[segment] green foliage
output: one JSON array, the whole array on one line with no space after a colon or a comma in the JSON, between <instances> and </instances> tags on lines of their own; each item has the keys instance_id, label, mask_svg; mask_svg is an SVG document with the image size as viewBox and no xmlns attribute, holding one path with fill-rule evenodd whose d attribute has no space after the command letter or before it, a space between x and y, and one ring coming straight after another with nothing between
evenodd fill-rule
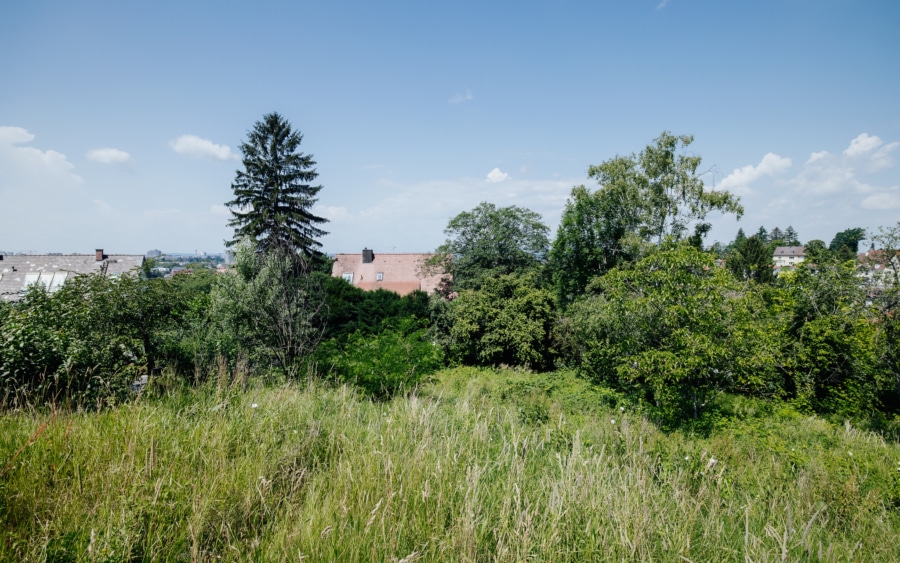
<instances>
[{"instance_id":1,"label":"green foliage","mask_svg":"<svg viewBox=\"0 0 900 563\"><path fill-rule=\"evenodd\" d=\"M589 168L589 176L596 179L601 186L601 190L612 190L620 192L618 199L627 205L620 211L636 218L637 228L635 234L640 241L660 244L669 236L679 241L683 237L692 221L702 221L709 212L716 211L735 214L739 219L744 212L739 199L726 191L706 190L702 180L696 173L702 158L686 154L686 148L694 141L691 135L676 136L665 131L638 155L616 158Z\"/></svg>"},{"instance_id":2,"label":"green foliage","mask_svg":"<svg viewBox=\"0 0 900 563\"><path fill-rule=\"evenodd\" d=\"M570 310L580 348L578 362L582 371L595 380L626 391L657 409L663 419L671 422L686 416L697 417L706 404L720 391L739 388L766 393L772 393L774 369L769 339L758 339L765 334L766 317L758 293L740 285L724 270L714 265L713 257L685 244L653 253L630 268L615 269L592 284L592 294L577 301Z\"/></svg>"},{"instance_id":3,"label":"green foliage","mask_svg":"<svg viewBox=\"0 0 900 563\"><path fill-rule=\"evenodd\" d=\"M784 246L800 246L801 244L798 233L796 231L792 226L788 226L784 233Z\"/></svg>"},{"instance_id":4,"label":"green foliage","mask_svg":"<svg viewBox=\"0 0 900 563\"><path fill-rule=\"evenodd\" d=\"M0 398L7 404L34 404L64 401L85 405L103 404L124 398L132 381L141 374L152 374L156 365L167 358L172 350L172 335L183 322L189 303L188 294L175 283L159 279L149 280L127 275L115 278L97 275L75 277L51 295L39 287L32 287L20 302L4 308L0 316Z\"/></svg>"},{"instance_id":5,"label":"green foliage","mask_svg":"<svg viewBox=\"0 0 900 563\"><path fill-rule=\"evenodd\" d=\"M442 266L443 258L449 255L454 289L478 289L487 279L508 274L519 274L535 269L546 254L549 246L547 235L549 229L542 222L539 214L527 209L515 206L497 208L494 204L483 202L470 212L463 212L451 219L444 231L448 237L445 243L438 248L436 257L430 262L429 267Z\"/></svg>"},{"instance_id":6,"label":"green foliage","mask_svg":"<svg viewBox=\"0 0 900 563\"><path fill-rule=\"evenodd\" d=\"M311 210L317 200L316 196L323 186L310 185L318 176L312 156L298 151L303 137L285 118L274 112L265 115L248 134L248 140L241 144L243 170L237 171L232 187L235 198L225 204L231 208L232 217L228 224L235 228L235 236L228 246L236 246L241 240L248 239L262 252L278 249L295 251L310 257L317 253L320 246L318 239L328 233L317 227L328 220L313 214Z\"/></svg>"},{"instance_id":7,"label":"green foliage","mask_svg":"<svg viewBox=\"0 0 900 563\"><path fill-rule=\"evenodd\" d=\"M873 297L872 302L877 324L877 351L880 367L893 376L893 389L885 398L886 403L890 404L895 412L900 411L900 222L895 226L879 229L879 233L872 238L881 248L872 255L871 265L876 268L867 289L869 294Z\"/></svg>"},{"instance_id":8,"label":"green foliage","mask_svg":"<svg viewBox=\"0 0 900 563\"><path fill-rule=\"evenodd\" d=\"M626 173L631 171L624 161L617 161L605 167L605 187L592 193L582 185L573 189L563 213L549 256L548 266L560 302L565 305L583 293L591 278L605 273L614 267L633 258L631 251L625 248L623 238L637 227L639 205L637 192L632 187ZM612 171L615 166L626 168L614 176ZM591 169L592 177L597 177L600 171Z\"/></svg>"},{"instance_id":9,"label":"green foliage","mask_svg":"<svg viewBox=\"0 0 900 563\"><path fill-rule=\"evenodd\" d=\"M287 377L296 377L302 367L302 362L315 348L322 337L325 314L325 297L321 285L321 277L309 274L306 260L300 255L281 249L274 249L267 253L257 253L249 243L239 247L235 257L235 274L220 276L211 293L210 315L217 329L218 347L233 360L240 356L247 357L258 367L277 366Z\"/></svg>"},{"instance_id":10,"label":"green foliage","mask_svg":"<svg viewBox=\"0 0 900 563\"><path fill-rule=\"evenodd\" d=\"M411 390L423 377L443 367L443 354L441 348L433 343L424 324L409 317L396 322L386 322L379 332L372 334L358 331L348 336L344 344L334 339L323 344L322 349L317 355L318 365L337 375L340 380L357 385L373 397L386 398L399 392Z\"/></svg>"},{"instance_id":11,"label":"green foliage","mask_svg":"<svg viewBox=\"0 0 900 563\"><path fill-rule=\"evenodd\" d=\"M399 319L411 316L421 320L430 318L429 296L424 292L417 290L404 296L382 289L374 291L365 291L346 282L340 278L330 276L323 278L328 316L324 335L325 339L335 338L342 343L352 334L359 332L363 334L374 334L381 330L384 321L391 319Z\"/></svg>"},{"instance_id":12,"label":"green foliage","mask_svg":"<svg viewBox=\"0 0 900 563\"><path fill-rule=\"evenodd\" d=\"M805 246L806 262L817 265L826 261L830 258L830 255L824 241L817 239L812 239Z\"/></svg>"},{"instance_id":13,"label":"green foliage","mask_svg":"<svg viewBox=\"0 0 900 563\"><path fill-rule=\"evenodd\" d=\"M844 261L854 259L859 251L858 246L860 241L866 238L866 233L865 229L857 227L844 230L836 234L829 246L829 250L838 256L840 260Z\"/></svg>"},{"instance_id":14,"label":"green foliage","mask_svg":"<svg viewBox=\"0 0 900 563\"><path fill-rule=\"evenodd\" d=\"M832 413L851 418L870 415L879 407L878 400L883 391L891 386L889 374L877 365L875 348L878 325L872 322L863 287L852 264L826 261L819 265L816 273L802 267L780 279L784 291L779 306L786 314L784 334L785 356L784 362L787 390L803 408L822 413Z\"/></svg>"},{"instance_id":15,"label":"green foliage","mask_svg":"<svg viewBox=\"0 0 900 563\"><path fill-rule=\"evenodd\" d=\"M348 386L333 387L316 381L264 387L252 381L246 391L222 390L210 385L97 413L32 411L0 414L0 561L42 561L55 557L89 561L279 561L303 559L310 561L633 561L893 561L900 541L898 445L849 425L835 425L769 401L725 396L710 433L663 432L631 407L567 372L531 374L523 370L454 369L436 373L425 386L388 401L370 401Z\"/></svg>"},{"instance_id":16,"label":"green foliage","mask_svg":"<svg viewBox=\"0 0 900 563\"><path fill-rule=\"evenodd\" d=\"M677 240L686 239L690 224L695 222L695 233L690 239L695 247L702 248L702 239L710 227L702 221L710 211L719 211L742 216L743 210L737 197L725 191L706 190L697 170L701 161L700 157L686 154L686 149L694 139L690 136L677 136L664 132L638 155L620 156L589 168L589 176L597 181L601 188L592 194L582 186L574 189L565 209L550 256L551 269L558 297L566 305L583 292L592 277L603 274L616 266L637 259L668 239Z\"/></svg>"},{"instance_id":17,"label":"green foliage","mask_svg":"<svg viewBox=\"0 0 900 563\"><path fill-rule=\"evenodd\" d=\"M556 315L553 297L549 291L537 287L532 276L505 275L491 279L486 279L479 290L463 290L451 304L448 311L449 345L449 354L452 359L470 365L498 365L527 366L537 369L546 369L550 364L554 355L550 343L552 330Z\"/></svg>"},{"instance_id":18,"label":"green foliage","mask_svg":"<svg viewBox=\"0 0 900 563\"><path fill-rule=\"evenodd\" d=\"M747 281L752 280L759 283L772 283L775 279L773 266L772 253L768 244L756 235L738 241L726 260L726 264L737 279Z\"/></svg>"}]
</instances>

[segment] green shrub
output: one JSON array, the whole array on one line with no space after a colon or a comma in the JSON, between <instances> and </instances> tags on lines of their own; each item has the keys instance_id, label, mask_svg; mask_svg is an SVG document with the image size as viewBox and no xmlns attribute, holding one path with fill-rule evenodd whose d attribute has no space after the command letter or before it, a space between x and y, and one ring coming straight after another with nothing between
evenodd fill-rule
<instances>
[{"instance_id":1,"label":"green shrub","mask_svg":"<svg viewBox=\"0 0 900 563\"><path fill-rule=\"evenodd\" d=\"M443 355L441 349L432 342L424 325L413 318L407 318L394 323L386 322L378 334L368 334L358 331L350 335L343 345L336 338L324 343L318 355L320 367L331 370L340 380L355 384L374 397L385 398L413 387L426 375L432 373L443 366Z\"/></svg>"}]
</instances>

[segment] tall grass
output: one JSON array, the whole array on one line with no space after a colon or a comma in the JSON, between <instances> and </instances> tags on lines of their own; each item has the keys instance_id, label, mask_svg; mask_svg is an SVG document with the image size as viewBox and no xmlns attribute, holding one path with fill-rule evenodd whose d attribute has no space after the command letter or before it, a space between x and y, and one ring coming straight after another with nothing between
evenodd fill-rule
<instances>
[{"instance_id":1,"label":"tall grass","mask_svg":"<svg viewBox=\"0 0 900 563\"><path fill-rule=\"evenodd\" d=\"M737 403L732 416L707 436L662 432L638 413L621 409L565 373L550 377L472 369L442 371L427 387L386 403L370 402L348 387L329 387L318 383L252 387L245 391L206 389L184 391L98 413L5 413L0 423L0 559L41 561L204 560L476 561L661 560L719 561L822 560L900 560L900 447L872 434L783 410L759 413L760 403Z\"/></svg>"}]
</instances>

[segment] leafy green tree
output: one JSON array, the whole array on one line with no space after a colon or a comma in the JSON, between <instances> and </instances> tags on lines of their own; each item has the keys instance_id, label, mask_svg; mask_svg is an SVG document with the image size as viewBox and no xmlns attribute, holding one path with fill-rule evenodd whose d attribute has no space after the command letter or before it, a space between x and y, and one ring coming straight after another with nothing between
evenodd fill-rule
<instances>
[{"instance_id":1,"label":"leafy green tree","mask_svg":"<svg viewBox=\"0 0 900 563\"><path fill-rule=\"evenodd\" d=\"M548 266L560 303L567 304L582 293L590 280L595 276L604 274L614 267L633 258L632 254L623 247L622 239L637 227L637 215L640 205L638 201L627 199L636 195L634 191L619 183L609 183L605 189L591 192L583 186L573 188L560 222L549 256Z\"/></svg>"},{"instance_id":2,"label":"leafy green tree","mask_svg":"<svg viewBox=\"0 0 900 563\"><path fill-rule=\"evenodd\" d=\"M451 219L444 231L448 237L430 264L442 265L445 257L449 255L454 289L477 289L488 279L507 274L520 274L537 268L549 249L548 227L544 225L539 214L525 208L513 206L499 208L490 203L483 202L470 212L463 212Z\"/></svg>"},{"instance_id":3,"label":"leafy green tree","mask_svg":"<svg viewBox=\"0 0 900 563\"><path fill-rule=\"evenodd\" d=\"M326 313L325 302L320 277L307 274L307 263L302 256L288 250L275 248L264 254L255 251L249 242L239 247L235 257L235 274L220 277L211 294L211 315L218 328L222 349L235 354L244 354L261 365L274 364L289 377L298 376L302 360L314 351L322 337Z\"/></svg>"},{"instance_id":4,"label":"leafy green tree","mask_svg":"<svg viewBox=\"0 0 900 563\"><path fill-rule=\"evenodd\" d=\"M868 294L871 298L877 320L878 351L880 363L893 379L893 392L889 399L895 411L900 410L900 220L896 225L888 228L880 227L877 234L873 237L873 242L881 248L870 253L873 272L869 282Z\"/></svg>"},{"instance_id":5,"label":"leafy green tree","mask_svg":"<svg viewBox=\"0 0 900 563\"><path fill-rule=\"evenodd\" d=\"M856 227L844 230L836 234L829 246L829 250L840 260L845 261L850 260L855 258L859 250L859 242L866 237L866 233L865 229Z\"/></svg>"},{"instance_id":6,"label":"leafy green tree","mask_svg":"<svg viewBox=\"0 0 900 563\"><path fill-rule=\"evenodd\" d=\"M775 279L772 256L769 245L755 235L738 242L726 260L726 264L730 271L740 280L753 280L759 283L772 283Z\"/></svg>"},{"instance_id":7,"label":"leafy green tree","mask_svg":"<svg viewBox=\"0 0 900 563\"><path fill-rule=\"evenodd\" d=\"M358 331L350 334L344 345L335 340L324 343L317 355L320 367L330 370L340 379L357 385L376 398L387 398L404 390L408 390L420 381L422 377L443 367L443 354L441 348L432 342L426 327L427 323L407 316L394 322L386 322L374 335Z\"/></svg>"},{"instance_id":8,"label":"leafy green tree","mask_svg":"<svg viewBox=\"0 0 900 563\"><path fill-rule=\"evenodd\" d=\"M673 421L686 417L696 417L715 395L723 390L738 389L772 393L775 362L770 339L765 337L767 325L765 315L760 315L761 302L751 288L738 283L726 270L716 267L712 256L683 244L650 255L629 268L618 268L592 282L589 294L575 302L571 309L572 322L581 347L577 361L585 375L631 393L654 406L666 420Z\"/></svg>"},{"instance_id":9,"label":"leafy green tree","mask_svg":"<svg viewBox=\"0 0 900 563\"><path fill-rule=\"evenodd\" d=\"M694 141L691 135L676 136L664 131L656 140L637 155L618 157L589 168L589 176L596 179L601 186L600 190L613 189L628 191L627 196L622 198L629 205L637 203L637 228L635 234L642 241L660 244L669 236L677 240L684 238L690 223L703 220L709 212L716 211L735 214L739 219L744 212L737 197L725 191L706 190L697 170L701 162L701 157L687 154L686 149Z\"/></svg>"},{"instance_id":10,"label":"leafy green tree","mask_svg":"<svg viewBox=\"0 0 900 563\"><path fill-rule=\"evenodd\" d=\"M805 246L805 252L806 256L805 260L812 264L818 264L827 261L830 257L827 246L825 245L824 241L817 239L812 239Z\"/></svg>"},{"instance_id":11,"label":"leafy green tree","mask_svg":"<svg viewBox=\"0 0 900 563\"><path fill-rule=\"evenodd\" d=\"M278 113L268 113L248 134L247 141L241 144L244 170L238 170L232 186L235 198L225 204L230 208L232 215L228 225L235 228L234 239L226 244L233 246L246 237L262 252L279 248L304 254L308 258L316 254L321 244L318 239L328 233L318 227L328 221L313 214L311 209L317 200L316 196L322 187L312 185L318 175L313 157L298 151L303 135L293 130L290 123Z\"/></svg>"},{"instance_id":12,"label":"leafy green tree","mask_svg":"<svg viewBox=\"0 0 900 563\"><path fill-rule=\"evenodd\" d=\"M825 259L818 262L816 273L801 267L787 274L781 282L783 293L776 305L785 312L783 371L786 375L786 392L800 406L819 413L836 413L844 417L858 418L880 408L879 399L894 384L887 371L878 366L876 341L878 326L873 322L866 304L866 293L854 264Z\"/></svg>"},{"instance_id":13,"label":"leafy green tree","mask_svg":"<svg viewBox=\"0 0 900 563\"><path fill-rule=\"evenodd\" d=\"M160 363L168 360L172 350L173 335L183 325L189 304L188 294L174 282L161 279L147 279L126 275L113 279L99 274L75 277L51 295L38 285L31 288L20 302L2 309L0 321L0 398L26 404L69 401L77 405L92 406L108 404L126 396L131 382L141 375L152 374Z\"/></svg>"},{"instance_id":14,"label":"leafy green tree","mask_svg":"<svg viewBox=\"0 0 900 563\"><path fill-rule=\"evenodd\" d=\"M556 291L562 303L567 303L582 293L589 280L624 262L637 259L651 247L669 238L676 240L689 238L695 247L702 248L702 240L710 226L703 221L709 212L718 211L742 215L743 211L738 198L724 191L706 190L697 170L701 161L700 157L686 154L686 149L694 139L690 136L677 136L664 132L638 155L619 156L589 168L588 176L597 181L601 187L593 194L582 186L574 189L564 212L550 258ZM690 223L695 223L694 235L687 236Z\"/></svg>"},{"instance_id":15,"label":"leafy green tree","mask_svg":"<svg viewBox=\"0 0 900 563\"><path fill-rule=\"evenodd\" d=\"M461 291L458 298L449 304L449 350L451 358L469 365L515 365L543 369L549 367L552 357L551 334L555 318L554 300L551 293L536 286L533 274L524 276L508 275L485 279L480 289Z\"/></svg>"},{"instance_id":16,"label":"leafy green tree","mask_svg":"<svg viewBox=\"0 0 900 563\"><path fill-rule=\"evenodd\" d=\"M374 291L366 291L347 283L341 278L326 276L324 280L328 316L324 339L336 338L342 345L349 336L357 332L364 335L376 334L388 325L395 324L406 318L413 317L419 320L426 320L430 318L430 306L428 294L422 291L415 291L402 297L396 293L381 289Z\"/></svg>"}]
</instances>

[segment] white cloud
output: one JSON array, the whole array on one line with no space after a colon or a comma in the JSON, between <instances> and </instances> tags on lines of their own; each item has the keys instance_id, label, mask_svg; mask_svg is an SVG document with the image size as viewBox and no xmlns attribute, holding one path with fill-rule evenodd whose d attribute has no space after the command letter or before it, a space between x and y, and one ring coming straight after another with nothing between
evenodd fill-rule
<instances>
[{"instance_id":1,"label":"white cloud","mask_svg":"<svg viewBox=\"0 0 900 563\"><path fill-rule=\"evenodd\" d=\"M102 164L115 165L122 165L132 163L133 159L129 153L113 148L100 148L89 151L86 155L88 159Z\"/></svg>"},{"instance_id":2,"label":"white cloud","mask_svg":"<svg viewBox=\"0 0 900 563\"><path fill-rule=\"evenodd\" d=\"M330 206L318 204L312 209L313 213L317 215L325 218L331 221L337 221L349 218L350 214L347 208L342 206Z\"/></svg>"},{"instance_id":3,"label":"white cloud","mask_svg":"<svg viewBox=\"0 0 900 563\"><path fill-rule=\"evenodd\" d=\"M728 241L740 225L748 232L748 226L754 229L761 224L769 228L793 225L801 233L801 240L820 239L828 241L837 232L850 227L873 229L878 226L895 223L900 203L900 176L894 162L894 152L900 147L900 143L883 141L876 136L863 133L854 138L840 150L819 150L809 153L809 157L801 167L791 174L784 172L770 178L760 172L767 168L762 165L739 168L726 180L734 186L756 180L752 190L742 195L746 214L739 225L730 219L712 219L716 230L715 238ZM723 235L717 228L730 224ZM728 187L724 181L720 186Z\"/></svg>"},{"instance_id":4,"label":"white cloud","mask_svg":"<svg viewBox=\"0 0 900 563\"><path fill-rule=\"evenodd\" d=\"M470 90L467 89L464 95L459 93L455 94L452 98L447 101L452 104L460 104L458 103L473 101L474 97Z\"/></svg>"},{"instance_id":5,"label":"white cloud","mask_svg":"<svg viewBox=\"0 0 900 563\"><path fill-rule=\"evenodd\" d=\"M664 8L668 5L669 1L670 0L663 0L657 5L656 9L659 10L660 10Z\"/></svg>"},{"instance_id":6,"label":"white cloud","mask_svg":"<svg viewBox=\"0 0 900 563\"><path fill-rule=\"evenodd\" d=\"M512 180L500 185L503 189L486 188L484 177L468 177L445 180L435 180L409 184L383 179L376 184L370 202L360 202L357 207L349 206L347 212L356 229L324 228L332 232L321 241L329 252L357 251L364 246L385 252L421 252L433 250L444 241L442 231L453 216L476 207L483 200L501 207L513 205L527 208L541 214L553 234L573 185L584 183L584 178L573 178Z\"/></svg>"},{"instance_id":7,"label":"white cloud","mask_svg":"<svg viewBox=\"0 0 900 563\"><path fill-rule=\"evenodd\" d=\"M0 191L7 189L22 189L26 187L30 190L46 189L51 190L67 185L80 184L83 179L73 172L74 166L63 153L52 150L42 150L32 147L19 145L33 141L36 137L25 129L20 127L0 126Z\"/></svg>"},{"instance_id":8,"label":"white cloud","mask_svg":"<svg viewBox=\"0 0 900 563\"><path fill-rule=\"evenodd\" d=\"M239 159L238 155L232 152L229 146L215 144L211 141L194 135L183 135L171 141L169 146L177 153L194 158L212 159L226 161Z\"/></svg>"},{"instance_id":9,"label":"white cloud","mask_svg":"<svg viewBox=\"0 0 900 563\"><path fill-rule=\"evenodd\" d=\"M870 136L866 133L862 133L851 141L850 145L843 153L844 155L853 157L863 155L877 148L883 144L882 140L877 136Z\"/></svg>"},{"instance_id":10,"label":"white cloud","mask_svg":"<svg viewBox=\"0 0 900 563\"><path fill-rule=\"evenodd\" d=\"M864 209L877 211L900 208L900 194L884 192L872 195L866 198L862 201L861 206Z\"/></svg>"},{"instance_id":11,"label":"white cloud","mask_svg":"<svg viewBox=\"0 0 900 563\"><path fill-rule=\"evenodd\" d=\"M757 166L749 165L736 169L716 186L716 189L730 191L738 195L745 195L750 193L749 185L760 178L767 176L775 176L780 174L789 168L792 163L791 159L782 157L773 153L767 153Z\"/></svg>"},{"instance_id":12,"label":"white cloud","mask_svg":"<svg viewBox=\"0 0 900 563\"><path fill-rule=\"evenodd\" d=\"M94 199L93 202L97 209L103 212L108 212L114 209L106 202L100 199Z\"/></svg>"},{"instance_id":13,"label":"white cloud","mask_svg":"<svg viewBox=\"0 0 900 563\"><path fill-rule=\"evenodd\" d=\"M498 183L506 181L511 179L509 174L502 172L499 168L495 168L487 174L486 181L490 183Z\"/></svg>"}]
</instances>

